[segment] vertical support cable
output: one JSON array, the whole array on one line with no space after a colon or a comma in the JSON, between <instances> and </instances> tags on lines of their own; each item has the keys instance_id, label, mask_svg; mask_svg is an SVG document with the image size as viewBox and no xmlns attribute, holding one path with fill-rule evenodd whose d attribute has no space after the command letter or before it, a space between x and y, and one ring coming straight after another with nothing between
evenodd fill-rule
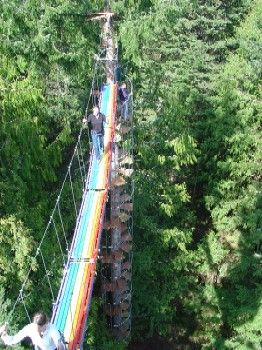
<instances>
[{"instance_id":1,"label":"vertical support cable","mask_svg":"<svg viewBox=\"0 0 262 350\"><path fill-rule=\"evenodd\" d=\"M63 233L66 245L66 250L69 251L69 247L68 242L66 236L64 225L62 218L60 206L60 199L58 202L58 211L60 220Z\"/></svg>"},{"instance_id":2,"label":"vertical support cable","mask_svg":"<svg viewBox=\"0 0 262 350\"><path fill-rule=\"evenodd\" d=\"M18 303L22 302L27 316L29 320L30 318L23 295L24 288L28 282L32 272L34 272L35 260L40 253L43 263L43 264L48 281L53 300L54 300L54 295L52 287L51 282L44 258L43 253L42 255L41 247L47 234L49 228L52 220L58 238L59 238L57 229L56 224L53 218L56 209L58 209L58 212L65 241L67 252L69 249L68 242L66 236L65 227L62 216L60 202L60 198L69 174L70 176L70 181L71 189L74 201L75 209L77 213L76 203L74 194L72 180L70 170L71 165L76 152L76 149L70 161L70 166L66 174L63 182L54 208L52 212L51 219L48 223L46 227L42 237L40 241L34 257L23 282L21 288L17 297L12 306L12 308L8 316L8 324L12 319L14 314ZM93 71L92 85L86 112L89 107L90 102L92 94L94 84L97 72L97 60L94 64ZM80 140L82 134L83 128L82 128L78 137L79 143L78 158L81 151L81 157L83 160L83 153ZM86 179L86 170L84 166L82 176L84 172ZM60 240L59 246L61 251L62 246ZM89 142L90 145L90 139Z\"/></svg>"},{"instance_id":3,"label":"vertical support cable","mask_svg":"<svg viewBox=\"0 0 262 350\"><path fill-rule=\"evenodd\" d=\"M85 164L84 159L82 147L80 137L79 140L79 144L80 154L83 166L84 176L86 181L86 176L87 176ZM89 142L89 146L90 148L90 144Z\"/></svg>"},{"instance_id":4,"label":"vertical support cable","mask_svg":"<svg viewBox=\"0 0 262 350\"><path fill-rule=\"evenodd\" d=\"M76 217L77 219L77 208L75 198L73 187L72 183L71 170L71 163L68 169L69 169L69 171L70 185L73 199L75 211Z\"/></svg>"},{"instance_id":5,"label":"vertical support cable","mask_svg":"<svg viewBox=\"0 0 262 350\"><path fill-rule=\"evenodd\" d=\"M65 266L65 259L62 247L58 233L55 222L54 218L52 217L51 219L53 223L54 228L58 243L62 257L64 266Z\"/></svg>"},{"instance_id":6,"label":"vertical support cable","mask_svg":"<svg viewBox=\"0 0 262 350\"><path fill-rule=\"evenodd\" d=\"M78 148L77 146L76 154L77 152L77 156L79 167L81 177L83 186L84 188L84 180L82 172L82 166L81 166L79 154Z\"/></svg>"},{"instance_id":7,"label":"vertical support cable","mask_svg":"<svg viewBox=\"0 0 262 350\"><path fill-rule=\"evenodd\" d=\"M39 252L41 256L44 267L48 282L50 290L52 297L52 302L54 302L55 298L54 299L54 294L51 283L48 271L46 265L41 249L39 247Z\"/></svg>"},{"instance_id":8,"label":"vertical support cable","mask_svg":"<svg viewBox=\"0 0 262 350\"><path fill-rule=\"evenodd\" d=\"M29 321L30 324L32 322L26 306L23 296L23 292L21 292L21 300L26 313L27 317Z\"/></svg>"}]
</instances>

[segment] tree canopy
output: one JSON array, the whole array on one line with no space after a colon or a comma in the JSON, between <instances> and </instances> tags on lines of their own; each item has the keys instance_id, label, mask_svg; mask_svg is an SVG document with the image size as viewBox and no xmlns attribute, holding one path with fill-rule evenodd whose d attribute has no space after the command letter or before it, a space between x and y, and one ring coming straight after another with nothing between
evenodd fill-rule
<instances>
[{"instance_id":1,"label":"tree canopy","mask_svg":"<svg viewBox=\"0 0 262 350\"><path fill-rule=\"evenodd\" d=\"M113 11L118 15L114 25L122 73L132 80L134 87L135 186L132 333L131 342L147 343L147 339L164 338L170 348L223 349L260 349L262 345L262 310L261 303L262 291L261 258L262 222L261 174L262 152L261 123L262 29L262 0L205 1L201 0L112 0ZM48 218L78 132L90 87L94 53L98 51L100 39L100 25L86 21L86 13L102 10L104 1L62 1L56 0L41 2L34 1L1 0L0 34L2 44L0 48L0 136L1 140L0 159L0 298L1 320L5 318L25 275ZM87 343L95 349L125 348L121 343L117 345L108 335L104 319L101 315L99 299L96 295L92 308ZM55 256L55 250L51 240L46 250ZM66 226L70 228L72 216L68 215ZM47 306L49 296L45 295L42 304ZM32 305L37 300L38 294L32 295Z\"/></svg>"}]
</instances>

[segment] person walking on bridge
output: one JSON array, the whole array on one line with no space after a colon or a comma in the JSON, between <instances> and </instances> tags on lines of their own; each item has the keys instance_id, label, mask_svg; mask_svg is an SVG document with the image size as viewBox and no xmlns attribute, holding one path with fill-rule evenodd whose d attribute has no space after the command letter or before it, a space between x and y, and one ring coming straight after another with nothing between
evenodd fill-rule
<instances>
[{"instance_id":1,"label":"person walking on bridge","mask_svg":"<svg viewBox=\"0 0 262 350\"><path fill-rule=\"evenodd\" d=\"M23 328L16 334L12 336L8 335L7 332L6 325L0 327L0 335L2 340L5 345L11 346L19 343L27 338L30 338L36 350L65 350L65 346L61 334L52 323L50 323L46 315L41 312L37 312L33 318L33 322L27 325Z\"/></svg>"},{"instance_id":2,"label":"person walking on bridge","mask_svg":"<svg viewBox=\"0 0 262 350\"><path fill-rule=\"evenodd\" d=\"M132 92L129 92L127 88L127 84L124 82L120 85L118 93L120 103L120 107L121 119L122 117L124 121L127 121L128 119L128 106L130 97L132 94Z\"/></svg>"},{"instance_id":3,"label":"person walking on bridge","mask_svg":"<svg viewBox=\"0 0 262 350\"><path fill-rule=\"evenodd\" d=\"M88 117L83 119L84 124L85 123L91 123L92 128L91 133L92 137L92 141L96 156L98 159L100 158L104 148L104 140L103 142L104 136L104 123L106 123L106 119L105 115L101 113L98 106L93 107L93 113L91 113Z\"/></svg>"}]
</instances>

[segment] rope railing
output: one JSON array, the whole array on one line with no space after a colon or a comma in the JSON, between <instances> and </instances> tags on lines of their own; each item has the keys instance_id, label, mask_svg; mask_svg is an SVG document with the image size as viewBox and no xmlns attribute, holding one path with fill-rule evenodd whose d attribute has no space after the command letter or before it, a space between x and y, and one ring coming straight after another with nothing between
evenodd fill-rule
<instances>
[{"instance_id":1,"label":"rope railing","mask_svg":"<svg viewBox=\"0 0 262 350\"><path fill-rule=\"evenodd\" d=\"M34 302L30 299L33 297L32 288L32 281L41 280L43 287L49 290L48 294L54 305L56 296L58 291L58 281L63 277L59 275L66 272L66 268L70 254L69 241L73 238L72 246L74 243L74 236L69 231L72 224L78 225L76 219L79 215L81 194L86 190L90 174L90 166L88 172L86 166L90 149L92 153L90 145L90 135L86 136L83 128L81 128L77 141L64 178L49 219L35 253L18 295L8 316L8 322L9 324L12 320L19 304L19 310L23 310L27 318L31 322L30 315ZM129 114L131 129L124 137L122 144L124 152L133 158L133 140L132 115ZM87 115L89 106L92 102L94 85L96 84L98 67L98 62L95 62L93 70L92 87L90 92L85 115ZM130 194L133 202L134 188L134 183L131 179L123 188L125 192ZM131 329L131 305L130 303L129 316L122 319L120 326L129 322L129 333ZM127 223L127 230L132 236L133 230L133 218L132 214ZM123 300L129 300L132 293L132 283L128 280L128 295L122 297ZM132 262L133 255L130 251L124 253L126 261ZM71 325L73 333L77 332L73 323L73 315L71 315ZM54 247L54 252L49 254L48 245ZM116 327L112 318L110 318L111 328ZM58 272L58 259L63 268ZM102 271L105 272L104 279L108 279L108 271ZM39 277L41 270L43 271L44 279ZM128 108L129 113L132 113L132 108ZM70 313L72 313L71 306L70 307ZM108 247L108 241L105 246ZM130 102L132 104L132 96Z\"/></svg>"},{"instance_id":2,"label":"rope railing","mask_svg":"<svg viewBox=\"0 0 262 350\"><path fill-rule=\"evenodd\" d=\"M75 192L76 180L73 170L78 169L82 189L81 194L83 193L88 176L85 165L91 149L89 132L87 132L88 136L87 140L83 140L84 129L81 128L77 138L77 141L64 178L56 199L55 205L51 213L50 218L45 228L40 241L36 249L36 254L32 257L32 261L16 298L8 315L6 323L11 323L18 304L22 304L27 317L31 321L26 303L25 293L29 283L30 277L33 277L33 273L37 271L36 266L40 256L43 267L53 301L55 301L55 295L56 291L54 291L51 283L51 279L50 275L55 271L48 270L47 262L42 251L43 246L51 229L53 228L56 240L61 257L63 266L65 267L67 258L65 258L69 253L69 244L66 232L67 230L63 216L63 202L62 204L63 194L68 186L71 192L72 201L76 217L78 214L78 206L77 202L82 198L77 198ZM85 113L86 116L90 107L91 100L96 79L97 69L97 60L94 64L92 82L89 96ZM57 225L58 221L60 224L58 229ZM68 204L68 198L66 198L66 203ZM54 219L56 215L58 219ZM57 266L53 267L57 270Z\"/></svg>"},{"instance_id":3,"label":"rope railing","mask_svg":"<svg viewBox=\"0 0 262 350\"><path fill-rule=\"evenodd\" d=\"M71 160L58 195L53 209L41 239L37 247L36 252L32 259L32 262L27 273L20 290L18 295L8 316L8 323L10 323L12 319L15 309L18 303L22 301L23 304L25 304L24 294L31 275L32 275L35 269L35 265L39 259L39 257L44 269L45 274L53 301L55 300L55 292L53 289L50 276L50 273L47 266L47 262L42 249L48 237L50 240L49 233L53 229L54 233L57 243L63 264L64 266L66 261L65 257L68 253L68 244L62 210L61 209L63 196L63 192L65 188L69 186L71 190L72 201L74 205L74 209L77 216L77 200L74 191L74 180L71 171L75 162L79 165L77 154L79 154L79 143L81 139L82 129L81 129ZM56 215L60 223L60 229L58 228L55 217ZM84 183L80 180L82 184L82 191L84 188ZM79 171L80 175L82 173Z\"/></svg>"}]
</instances>

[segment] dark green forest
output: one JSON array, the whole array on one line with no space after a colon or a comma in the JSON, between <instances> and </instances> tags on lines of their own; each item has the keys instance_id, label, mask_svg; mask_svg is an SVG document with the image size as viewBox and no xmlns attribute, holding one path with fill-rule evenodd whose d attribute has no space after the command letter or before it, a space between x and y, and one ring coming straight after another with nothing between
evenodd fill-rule
<instances>
[{"instance_id":1,"label":"dark green forest","mask_svg":"<svg viewBox=\"0 0 262 350\"><path fill-rule=\"evenodd\" d=\"M117 15L114 27L122 71L133 82L134 92L135 183L132 336L128 344L116 344L107 333L104 320L99 315L99 295L94 298L87 341L92 349L155 349L159 342L161 349L262 349L262 196L261 191L262 139L261 135L262 105L262 0L114 0L111 7ZM105 1L35 0L0 0L0 118L0 324L6 319L27 272L50 215L80 128L91 85L94 54L99 50L101 29L98 23L88 21L86 14L102 10ZM51 302L44 285L34 288L40 279L40 265L35 263L35 277L30 282L30 312L45 307ZM70 231L74 218L69 210L66 225ZM17 315L16 323L28 321L22 315ZM51 243L46 249L53 254L55 249Z\"/></svg>"}]
</instances>

